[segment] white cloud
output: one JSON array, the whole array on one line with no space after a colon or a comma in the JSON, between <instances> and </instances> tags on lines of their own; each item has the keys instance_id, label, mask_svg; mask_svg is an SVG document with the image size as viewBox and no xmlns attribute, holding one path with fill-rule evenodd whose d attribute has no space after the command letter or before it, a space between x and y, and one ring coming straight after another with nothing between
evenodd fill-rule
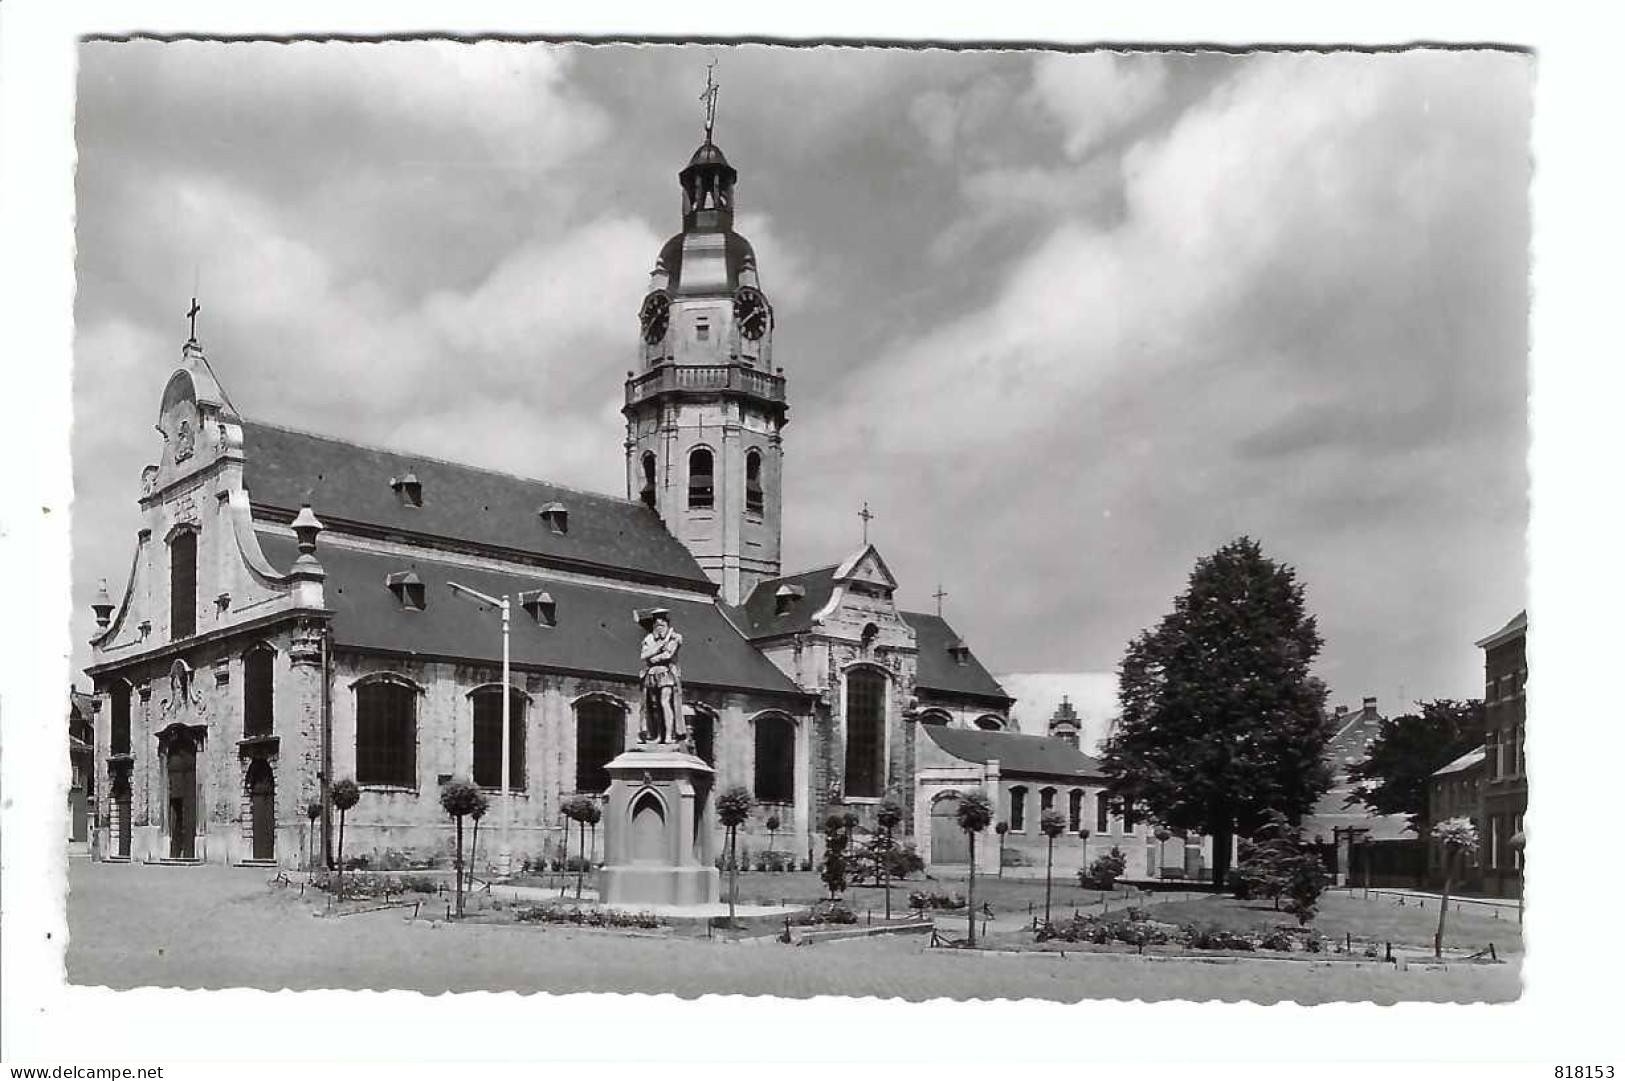
<instances>
[{"instance_id":1,"label":"white cloud","mask_svg":"<svg viewBox=\"0 0 1625 1081\"><path fill-rule=\"evenodd\" d=\"M1035 62L1032 99L1063 125L1063 144L1066 154L1075 160L1083 158L1103 142L1141 118L1163 100L1168 76L1162 62L1152 54L1125 55L1106 51L1070 54L1047 53Z\"/></svg>"}]
</instances>

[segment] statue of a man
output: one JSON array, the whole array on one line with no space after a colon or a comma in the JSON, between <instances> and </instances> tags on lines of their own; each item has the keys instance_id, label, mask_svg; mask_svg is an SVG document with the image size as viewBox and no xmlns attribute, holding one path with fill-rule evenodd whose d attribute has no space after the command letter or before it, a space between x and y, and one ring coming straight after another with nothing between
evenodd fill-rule
<instances>
[{"instance_id":1,"label":"statue of a man","mask_svg":"<svg viewBox=\"0 0 1625 1081\"><path fill-rule=\"evenodd\" d=\"M644 691L644 722L639 742L665 743L682 741L686 736L682 713L681 674L677 658L684 639L671 625L668 611L657 609L649 613L644 626L649 630L642 641L641 658L643 663L642 684Z\"/></svg>"}]
</instances>

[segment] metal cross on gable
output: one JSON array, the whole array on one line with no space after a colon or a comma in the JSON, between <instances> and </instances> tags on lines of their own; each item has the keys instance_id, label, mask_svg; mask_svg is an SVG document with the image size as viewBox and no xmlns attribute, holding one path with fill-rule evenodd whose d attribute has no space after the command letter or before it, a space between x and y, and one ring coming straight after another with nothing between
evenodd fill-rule
<instances>
[{"instance_id":1,"label":"metal cross on gable","mask_svg":"<svg viewBox=\"0 0 1625 1081\"><path fill-rule=\"evenodd\" d=\"M937 610L936 614L941 617L943 608L942 601L948 594L944 591L940 582L939 582L937 590L933 595L937 603Z\"/></svg>"},{"instance_id":2,"label":"metal cross on gable","mask_svg":"<svg viewBox=\"0 0 1625 1081\"><path fill-rule=\"evenodd\" d=\"M866 501L861 509L859 516L863 521L863 541L867 546L868 540L868 532L869 522L875 517L871 512Z\"/></svg>"},{"instance_id":3,"label":"metal cross on gable","mask_svg":"<svg viewBox=\"0 0 1625 1081\"><path fill-rule=\"evenodd\" d=\"M196 318L201 309L195 296L191 300L190 308L186 314L189 320L189 341L196 341Z\"/></svg>"}]
</instances>

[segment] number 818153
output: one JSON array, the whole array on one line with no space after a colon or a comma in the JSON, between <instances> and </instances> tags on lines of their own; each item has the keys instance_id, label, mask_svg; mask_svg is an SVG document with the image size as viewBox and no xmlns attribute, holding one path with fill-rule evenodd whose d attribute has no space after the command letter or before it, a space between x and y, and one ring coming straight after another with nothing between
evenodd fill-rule
<instances>
[{"instance_id":1,"label":"number 818153","mask_svg":"<svg viewBox=\"0 0 1625 1081\"><path fill-rule=\"evenodd\" d=\"M1611 1065L1559 1065L1554 1068L1554 1078L1560 1081L1607 1081L1615 1077L1615 1068Z\"/></svg>"}]
</instances>

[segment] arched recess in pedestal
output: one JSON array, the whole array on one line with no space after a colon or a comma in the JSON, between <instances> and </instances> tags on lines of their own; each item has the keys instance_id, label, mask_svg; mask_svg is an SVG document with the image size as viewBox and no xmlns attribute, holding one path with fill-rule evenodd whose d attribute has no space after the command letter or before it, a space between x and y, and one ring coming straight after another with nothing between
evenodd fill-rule
<instances>
[{"instance_id":1,"label":"arched recess in pedestal","mask_svg":"<svg viewBox=\"0 0 1625 1081\"><path fill-rule=\"evenodd\" d=\"M665 809L660 800L651 790L640 795L633 803L630 814L631 861L635 864L658 864L668 862Z\"/></svg>"}]
</instances>

